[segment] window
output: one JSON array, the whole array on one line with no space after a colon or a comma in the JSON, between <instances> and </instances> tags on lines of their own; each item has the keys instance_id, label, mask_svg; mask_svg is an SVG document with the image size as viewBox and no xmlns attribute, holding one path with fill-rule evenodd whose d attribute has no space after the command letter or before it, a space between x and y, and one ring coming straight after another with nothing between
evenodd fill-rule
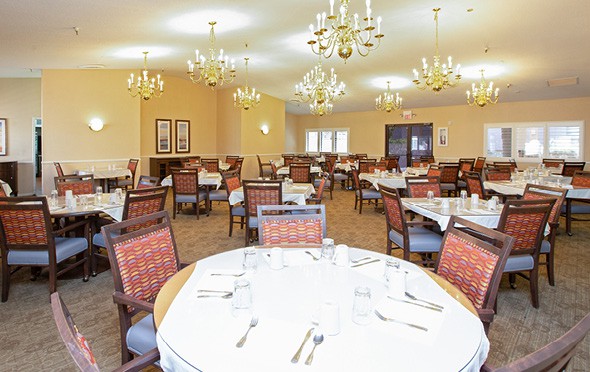
<instances>
[{"instance_id":1,"label":"window","mask_svg":"<svg viewBox=\"0 0 590 372\"><path fill-rule=\"evenodd\" d=\"M484 152L488 158L512 158L526 162L539 162L544 158L561 158L571 161L583 161L583 136L584 122L580 121L573 122L547 122L525 123L508 123L484 124Z\"/></svg>"},{"instance_id":2,"label":"window","mask_svg":"<svg viewBox=\"0 0 590 372\"><path fill-rule=\"evenodd\" d=\"M349 133L349 129L306 129L306 152L325 152L348 153Z\"/></svg>"}]
</instances>

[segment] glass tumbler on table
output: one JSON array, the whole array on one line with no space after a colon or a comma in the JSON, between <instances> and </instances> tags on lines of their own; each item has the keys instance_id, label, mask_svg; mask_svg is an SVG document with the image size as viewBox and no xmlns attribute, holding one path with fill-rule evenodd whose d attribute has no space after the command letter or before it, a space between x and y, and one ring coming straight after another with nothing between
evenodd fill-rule
<instances>
[{"instance_id":1,"label":"glass tumbler on table","mask_svg":"<svg viewBox=\"0 0 590 372\"><path fill-rule=\"evenodd\" d=\"M430 190L427 193L427 200L430 202L428 203L433 203L434 201L434 192Z\"/></svg>"},{"instance_id":2,"label":"glass tumbler on table","mask_svg":"<svg viewBox=\"0 0 590 372\"><path fill-rule=\"evenodd\" d=\"M366 287L356 287L354 293L353 312L352 319L354 323L361 325L365 325L370 322L371 308L371 292L370 288Z\"/></svg>"},{"instance_id":3,"label":"glass tumbler on table","mask_svg":"<svg viewBox=\"0 0 590 372\"><path fill-rule=\"evenodd\" d=\"M50 200L50 206L53 207L57 207L58 205L58 192L57 190L53 190L51 191Z\"/></svg>"},{"instance_id":4,"label":"glass tumbler on table","mask_svg":"<svg viewBox=\"0 0 590 372\"><path fill-rule=\"evenodd\" d=\"M385 264L384 279L385 277L386 282L389 282L391 275L394 270L399 270L400 266L400 262L398 259L394 258L388 258Z\"/></svg>"},{"instance_id":5,"label":"glass tumbler on table","mask_svg":"<svg viewBox=\"0 0 590 372\"><path fill-rule=\"evenodd\" d=\"M250 285L250 281L243 279L239 279L234 282L234 290L232 298L232 307L236 309L249 309L252 304L252 298Z\"/></svg>"},{"instance_id":6,"label":"glass tumbler on table","mask_svg":"<svg viewBox=\"0 0 590 372\"><path fill-rule=\"evenodd\" d=\"M96 189L96 198L95 202L96 204L100 204L102 203L103 189L101 186L97 186Z\"/></svg>"},{"instance_id":7,"label":"glass tumbler on table","mask_svg":"<svg viewBox=\"0 0 590 372\"><path fill-rule=\"evenodd\" d=\"M243 268L248 272L256 272L257 268L257 253L255 248L253 247L248 247L244 248L244 255Z\"/></svg>"},{"instance_id":8,"label":"glass tumbler on table","mask_svg":"<svg viewBox=\"0 0 590 372\"><path fill-rule=\"evenodd\" d=\"M321 257L329 261L332 261L334 254L335 248L334 244L334 240L330 238L323 238L322 241Z\"/></svg>"},{"instance_id":9,"label":"glass tumbler on table","mask_svg":"<svg viewBox=\"0 0 590 372\"><path fill-rule=\"evenodd\" d=\"M117 202L121 202L123 198L123 193L121 188L117 188L115 191L116 200Z\"/></svg>"}]
</instances>

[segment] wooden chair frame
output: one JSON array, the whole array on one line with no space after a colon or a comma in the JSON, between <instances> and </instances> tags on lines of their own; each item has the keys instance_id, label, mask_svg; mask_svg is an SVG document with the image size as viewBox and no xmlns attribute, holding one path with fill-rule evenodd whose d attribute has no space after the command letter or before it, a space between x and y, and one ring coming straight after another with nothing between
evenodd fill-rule
<instances>
[{"instance_id":1,"label":"wooden chair frame","mask_svg":"<svg viewBox=\"0 0 590 372\"><path fill-rule=\"evenodd\" d=\"M246 228L245 239L245 245L248 246L253 238L252 230L257 229L257 227L250 228L250 219L257 216L257 205L283 205L282 196L282 181L276 180L244 180L242 183L244 198ZM253 200L250 195L251 192L255 193L256 191L269 192L274 192L276 197L270 203L258 204L256 199Z\"/></svg>"},{"instance_id":2,"label":"wooden chair frame","mask_svg":"<svg viewBox=\"0 0 590 372\"><path fill-rule=\"evenodd\" d=\"M413 185L421 185L428 184L433 186L435 190L432 190L435 197L442 197L442 192L440 184L440 178L436 176L413 176L411 177L405 177L406 187L406 192L408 197L415 198L426 198L427 194L421 195L413 195L416 193L412 193Z\"/></svg>"},{"instance_id":3,"label":"wooden chair frame","mask_svg":"<svg viewBox=\"0 0 590 372\"><path fill-rule=\"evenodd\" d=\"M359 171L354 167L351 168L352 176L355 187L355 204L354 209L356 210L358 204L359 214L362 214L363 201L367 201L369 205L373 200L375 204L375 210L378 206L381 197L375 197L367 196L366 193L375 192L378 190L370 189L364 189L361 184L359 177Z\"/></svg>"},{"instance_id":4,"label":"wooden chair frame","mask_svg":"<svg viewBox=\"0 0 590 372\"><path fill-rule=\"evenodd\" d=\"M74 184L88 184L89 188L86 193L94 193L94 174L88 174L86 175L69 175L61 176L54 177L55 188L58 192L59 196L65 196L65 189L62 194L61 190L64 186L67 190L71 188L63 185L71 184L70 185ZM73 192L74 195L77 195L77 192ZM76 191L75 189L71 191Z\"/></svg>"},{"instance_id":5,"label":"wooden chair frame","mask_svg":"<svg viewBox=\"0 0 590 372\"><path fill-rule=\"evenodd\" d=\"M192 203L195 208L197 221L199 219L200 213L200 209L199 209L201 202L204 202L207 216L209 216L210 204L208 193L199 183L199 172L197 169L177 168L171 168L173 184L173 219L175 219L177 212L181 210L182 204L186 204L183 202L177 202L177 196L188 195L196 197L196 202ZM191 190L190 192L179 192L176 180L175 179L178 174L184 175L189 174L195 176L195 191ZM204 193L204 199L201 198L200 193L202 190Z\"/></svg>"},{"instance_id":6,"label":"wooden chair frame","mask_svg":"<svg viewBox=\"0 0 590 372\"><path fill-rule=\"evenodd\" d=\"M233 178L237 178L241 187L241 183L239 175L239 168L238 170L225 172L222 175L224 182L226 186L226 190L228 199L229 209L229 235L231 238L233 231L233 224L239 224L241 229L245 228L244 227L245 221L245 210L243 215L235 213L239 210L243 210L244 206L242 204L239 209L235 206L229 203L229 198L232 191L236 189L229 186L228 180ZM239 217L239 221L235 221L235 217Z\"/></svg>"}]
</instances>

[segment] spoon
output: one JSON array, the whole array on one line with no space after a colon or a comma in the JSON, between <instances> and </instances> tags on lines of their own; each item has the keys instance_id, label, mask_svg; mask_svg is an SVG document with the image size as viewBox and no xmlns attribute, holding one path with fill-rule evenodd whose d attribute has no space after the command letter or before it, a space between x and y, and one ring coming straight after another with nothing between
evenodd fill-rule
<instances>
[{"instance_id":1,"label":"spoon","mask_svg":"<svg viewBox=\"0 0 590 372\"><path fill-rule=\"evenodd\" d=\"M236 347L241 348L244 344L246 341L248 334L251 329L257 325L258 321L258 317L256 315L252 317L252 318L247 331L241 339L237 342Z\"/></svg>"},{"instance_id":2,"label":"spoon","mask_svg":"<svg viewBox=\"0 0 590 372\"><path fill-rule=\"evenodd\" d=\"M314 261L317 261L321 259L317 257L309 251L305 251L305 253L306 253L312 257Z\"/></svg>"},{"instance_id":3,"label":"spoon","mask_svg":"<svg viewBox=\"0 0 590 372\"><path fill-rule=\"evenodd\" d=\"M306 365L311 365L313 358L314 352L316 347L323 342L324 338L323 334L321 333L314 335L313 339L314 345L314 346L311 352L305 362Z\"/></svg>"},{"instance_id":4,"label":"spoon","mask_svg":"<svg viewBox=\"0 0 590 372\"><path fill-rule=\"evenodd\" d=\"M294 356L293 357L291 361L293 363L297 363L299 359L302 352L304 346L307 341L310 337L312 333L314 330L314 328L310 328L306 334L303 341L301 345Z\"/></svg>"}]
</instances>

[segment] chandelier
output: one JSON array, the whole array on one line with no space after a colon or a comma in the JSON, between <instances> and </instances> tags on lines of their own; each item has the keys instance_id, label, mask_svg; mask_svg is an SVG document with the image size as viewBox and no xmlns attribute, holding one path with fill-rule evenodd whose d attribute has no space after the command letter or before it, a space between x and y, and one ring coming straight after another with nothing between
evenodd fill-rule
<instances>
[{"instance_id":1,"label":"chandelier","mask_svg":"<svg viewBox=\"0 0 590 372\"><path fill-rule=\"evenodd\" d=\"M439 8L432 9L435 13L434 19L436 24L436 45L435 54L433 58L433 66L428 66L425 58L422 59L423 66L422 69L422 77L423 81L421 82L419 78L419 73L415 68L413 71L414 77L413 81L419 89L423 90L427 87L430 87L433 91L437 93L443 89L454 87L458 83L461 78L460 69L460 63L456 69L456 73L454 77L454 82L452 81L453 77L452 57L448 56L448 64L441 64L438 43L438 13L441 9Z\"/></svg>"},{"instance_id":2,"label":"chandelier","mask_svg":"<svg viewBox=\"0 0 590 372\"><path fill-rule=\"evenodd\" d=\"M193 83L197 83L203 80L205 84L213 89L217 86L232 82L236 75L235 65L232 59L230 69L228 62L229 57L223 54L223 49L220 49L218 57L216 56L214 26L216 24L215 20L208 23L211 27L209 39L210 43L209 52L210 55L208 60L204 55L199 55L198 48L195 52L196 59L194 64L188 59L188 69L187 73ZM195 65L199 71L197 77L195 77ZM226 77L226 73L228 73L229 77Z\"/></svg>"},{"instance_id":3,"label":"chandelier","mask_svg":"<svg viewBox=\"0 0 590 372\"><path fill-rule=\"evenodd\" d=\"M314 115L320 116L332 114L333 102L338 100L345 95L344 89L345 85L343 82L337 83L337 75L332 67L329 76L322 70L321 55L320 60L314 68L304 76L303 81L295 85L295 94L298 102L310 102L310 112Z\"/></svg>"},{"instance_id":4,"label":"chandelier","mask_svg":"<svg viewBox=\"0 0 590 372\"><path fill-rule=\"evenodd\" d=\"M148 74L147 65L147 58L148 52L143 52L144 56L144 69L141 74L137 78L137 82L134 82L134 75L132 72L128 81L128 90L129 94L133 97L137 97L139 95L142 99L148 101L152 96L159 97L162 95L164 90L163 86L164 82L161 79L159 73L156 78L149 78Z\"/></svg>"},{"instance_id":5,"label":"chandelier","mask_svg":"<svg viewBox=\"0 0 590 372\"><path fill-rule=\"evenodd\" d=\"M340 0L339 14L334 15L334 0L330 0L330 14L328 17L325 12L316 15L317 23L317 30L312 23L309 27L310 31L310 39L308 43L311 47L313 52L318 55L322 55L327 58L331 57L335 49L340 57L346 61L353 53L354 46L362 57L367 56L369 52L377 48L383 35L380 30L382 18L377 17L377 28L376 35L372 35L375 28L373 24L372 11L370 7L370 0L366 0L366 17L362 19L367 24L361 28L359 15L355 13L351 18L348 10L349 0ZM326 18L332 22L330 31L326 27ZM377 46L373 42L373 36L377 41ZM363 30L367 33L363 35Z\"/></svg>"},{"instance_id":6,"label":"chandelier","mask_svg":"<svg viewBox=\"0 0 590 372\"><path fill-rule=\"evenodd\" d=\"M387 90L376 99L376 109L380 111L384 111L389 112L399 110L402 106L402 99L399 95L399 93L396 93L395 96L391 93L390 87L390 83L388 80L387 85Z\"/></svg>"},{"instance_id":7,"label":"chandelier","mask_svg":"<svg viewBox=\"0 0 590 372\"><path fill-rule=\"evenodd\" d=\"M253 88L251 93L248 84L248 63L249 57L244 58L245 62L246 70L246 84L242 89L238 88L237 92L234 95L234 106L240 108L247 110L251 107L256 107L260 102L260 94L256 94L255 88Z\"/></svg>"},{"instance_id":8,"label":"chandelier","mask_svg":"<svg viewBox=\"0 0 590 372\"><path fill-rule=\"evenodd\" d=\"M484 77L484 69L480 70L481 74L481 80L478 88L476 84L472 83L471 91L466 91L468 105L472 106L476 105L482 107L486 106L488 103L493 104L497 103L499 96L499 88L493 89L493 82L490 82L488 85Z\"/></svg>"}]
</instances>

